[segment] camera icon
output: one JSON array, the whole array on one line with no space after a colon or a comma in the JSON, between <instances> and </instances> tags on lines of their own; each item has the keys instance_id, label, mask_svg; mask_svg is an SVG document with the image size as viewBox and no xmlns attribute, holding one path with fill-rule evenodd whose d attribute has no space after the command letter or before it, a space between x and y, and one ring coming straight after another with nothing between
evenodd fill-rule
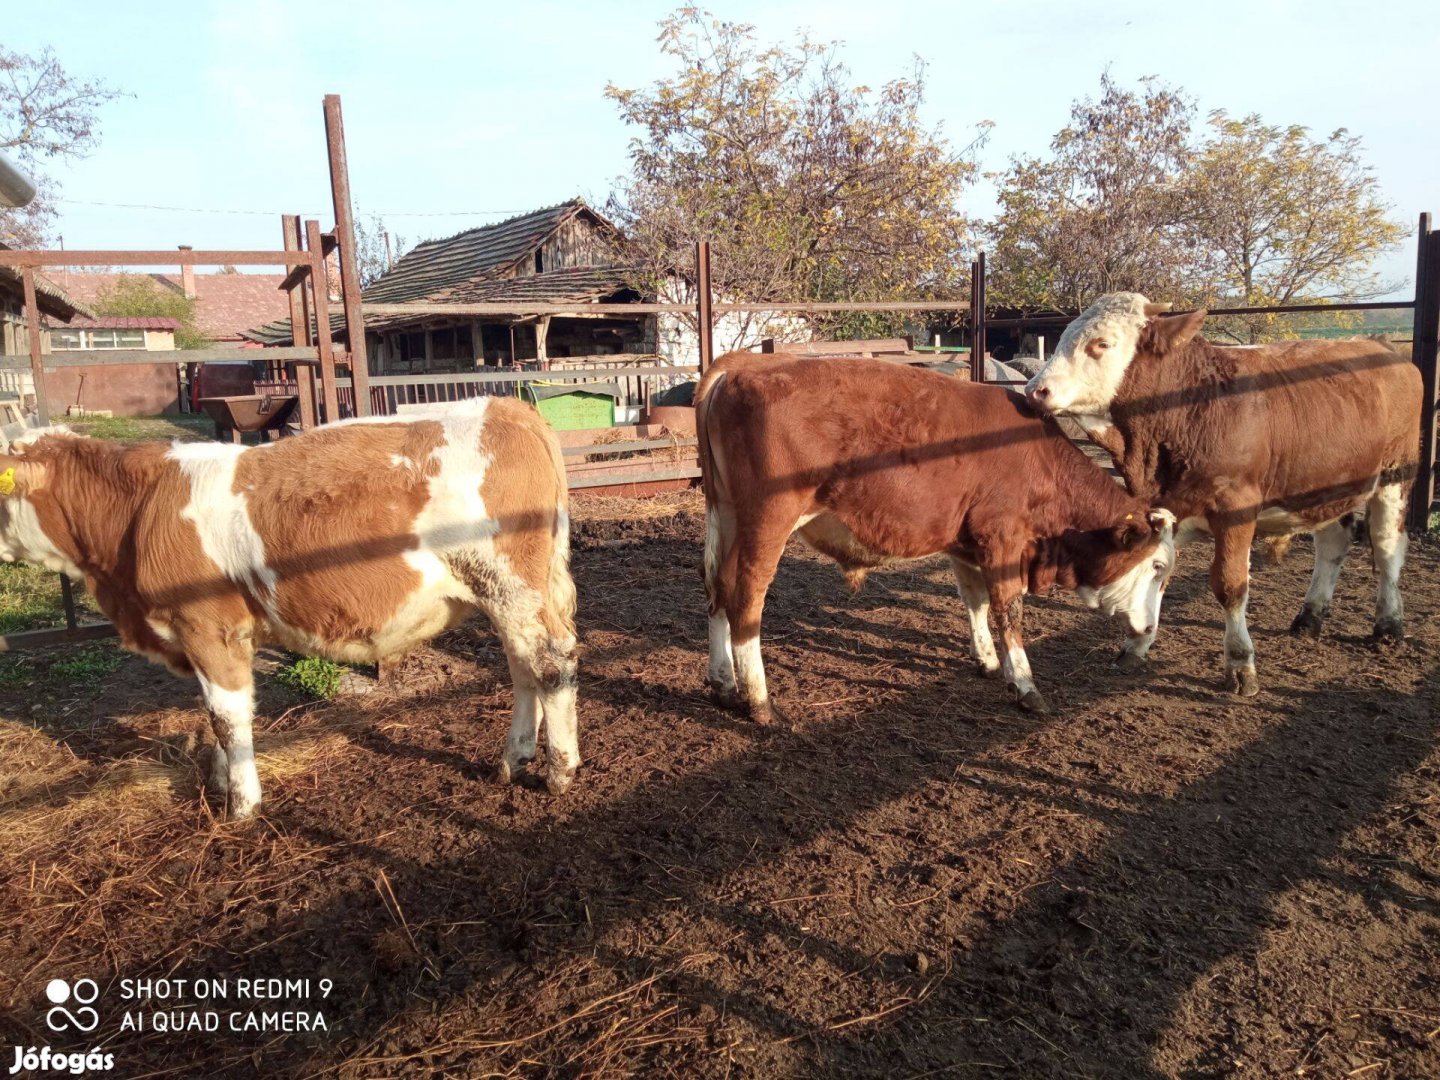
<instances>
[{"instance_id":1,"label":"camera icon","mask_svg":"<svg viewBox=\"0 0 1440 1080\"><path fill-rule=\"evenodd\" d=\"M87 978L76 980L73 985L65 980L59 978L50 980L45 989L45 996L52 1005L46 1014L46 1023L52 1032L64 1032L74 1030L84 1033L93 1032L99 1026L99 1015L97 1010L90 1006L99 998L99 987L95 981ZM73 1002L76 1007L72 1010L67 1005Z\"/></svg>"}]
</instances>

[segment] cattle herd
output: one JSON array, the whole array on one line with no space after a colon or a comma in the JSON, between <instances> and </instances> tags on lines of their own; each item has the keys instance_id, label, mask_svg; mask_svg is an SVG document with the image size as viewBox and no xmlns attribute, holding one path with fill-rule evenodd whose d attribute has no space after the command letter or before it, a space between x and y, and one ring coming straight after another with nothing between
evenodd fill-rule
<instances>
[{"instance_id":1,"label":"cattle herd","mask_svg":"<svg viewBox=\"0 0 1440 1080\"><path fill-rule=\"evenodd\" d=\"M1047 365L1017 394L887 362L730 354L714 364L697 389L697 428L706 504L703 572L709 619L708 683L719 700L765 722L773 717L759 646L764 597L791 534L836 561L854 587L871 567L944 553L950 560L969 618L974 656L986 675L1002 675L1022 709L1045 711L1023 644L1023 596L1061 586L1124 627L1121 666L1140 669L1155 638L1178 544L1201 533L1214 537L1211 587L1225 614L1225 665L1231 689L1248 696L1259 688L1245 616L1253 538L1313 532L1316 566L1293 632L1318 636L1352 537L1368 535L1378 582L1375 637L1400 638L1405 506L1418 464L1422 390L1418 370L1380 341L1298 342L1249 347L1218 347L1198 337L1204 311L1172 316L1136 293L1103 296L1068 327ZM481 398L426 414L344 421L267 445L159 444L126 447L43 428L0 457L0 557L42 564L85 582L127 647L200 682L217 741L209 783L237 819L254 813L261 799L252 742L254 651L266 642L343 661L375 661L399 654L482 610L505 645L514 691L513 718L499 773L516 779L546 733L546 784L557 795L570 786L578 766L574 608L565 471L555 436L532 408L513 399ZM1050 417L1071 416L1114 457L1125 488L1072 444Z\"/></svg>"}]
</instances>

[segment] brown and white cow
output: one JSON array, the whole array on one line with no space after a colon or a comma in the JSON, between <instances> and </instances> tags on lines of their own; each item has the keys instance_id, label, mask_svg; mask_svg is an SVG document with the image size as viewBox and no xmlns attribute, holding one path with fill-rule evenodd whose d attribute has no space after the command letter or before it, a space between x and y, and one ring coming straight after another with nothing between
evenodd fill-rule
<instances>
[{"instance_id":1,"label":"brown and white cow","mask_svg":"<svg viewBox=\"0 0 1440 1080\"><path fill-rule=\"evenodd\" d=\"M1251 347L1219 347L1198 337L1206 311L1161 318L1170 305L1152 304L1140 293L1119 293L1103 296L1068 326L1048 363L1027 385L1027 398L1040 411L1076 417L1089 434L1111 451L1131 493L1145 500L1161 500L1180 517L1179 540L1208 532L1216 540L1210 585L1225 614L1225 658L1230 687L1244 696L1258 692L1253 646L1245 622L1252 538L1313 532L1317 562L1304 603L1291 632L1319 636L1349 543L1354 514L1364 509L1379 586L1374 632L1376 639L1403 637L1402 606L1397 583L1406 550L1405 511L1418 460L1422 386L1419 371L1382 341L1298 341ZM1138 667L1154 639L1127 643L1122 664Z\"/></svg>"},{"instance_id":2,"label":"brown and white cow","mask_svg":"<svg viewBox=\"0 0 1440 1080\"><path fill-rule=\"evenodd\" d=\"M698 429L707 508L705 566L710 642L708 681L725 704L747 707L762 723L772 716L758 642L765 595L788 537L797 531L812 547L836 560L856 588L870 567L942 553L949 555L969 615L974 655L988 675L1002 669L988 626L993 606L1005 648L1003 673L1023 709L1045 711L1023 647L1023 595L1058 585L1078 591L1091 607L1123 619L1132 638L1152 632L1174 559L1173 518L1128 495L1049 423L1036 417L1017 394L879 360L793 359L734 353L721 359L699 386Z\"/></svg>"},{"instance_id":3,"label":"brown and white cow","mask_svg":"<svg viewBox=\"0 0 1440 1080\"><path fill-rule=\"evenodd\" d=\"M514 711L499 774L509 781L534 754L542 714L547 729L549 790L557 794L569 787L579 763L576 726L575 593L569 570L567 489L555 435L531 407L511 399L480 398L462 408L395 419L345 421L253 449L221 443L120 445L44 428L0 461L0 557L46 565L85 582L127 647L200 682L217 739L210 786L227 794L231 817L248 817L261 801L252 743L254 651L265 642L342 661L369 662L395 656L456 624L476 608L486 613L504 643L514 686Z\"/></svg>"}]
</instances>

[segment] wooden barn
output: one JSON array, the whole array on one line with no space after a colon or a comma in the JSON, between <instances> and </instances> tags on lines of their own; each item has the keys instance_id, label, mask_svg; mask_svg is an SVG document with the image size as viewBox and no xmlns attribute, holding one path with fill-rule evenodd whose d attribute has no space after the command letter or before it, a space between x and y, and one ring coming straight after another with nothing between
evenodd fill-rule
<instances>
[{"instance_id":1,"label":"wooden barn","mask_svg":"<svg viewBox=\"0 0 1440 1080\"><path fill-rule=\"evenodd\" d=\"M616 263L614 226L579 198L417 246L397 261L391 270L362 290L365 303L458 303L571 304L636 302L643 298L631 285L631 272ZM366 317L367 346L372 374L419 374L461 372L478 368L573 357L656 353L658 344L654 316L597 315L553 316L521 313L516 315ZM246 337L262 345L291 345L290 321L281 320L247 332ZM336 340L345 341L344 318L334 315L331 323Z\"/></svg>"}]
</instances>

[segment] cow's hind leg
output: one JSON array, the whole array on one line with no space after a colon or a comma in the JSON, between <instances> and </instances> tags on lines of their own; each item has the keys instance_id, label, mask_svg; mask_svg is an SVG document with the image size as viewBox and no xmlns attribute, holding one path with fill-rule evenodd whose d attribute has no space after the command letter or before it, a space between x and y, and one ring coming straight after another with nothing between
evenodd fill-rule
<instances>
[{"instance_id":1,"label":"cow's hind leg","mask_svg":"<svg viewBox=\"0 0 1440 1080\"><path fill-rule=\"evenodd\" d=\"M1314 534L1314 546L1315 562L1311 580L1302 608L1290 626L1290 633L1315 638L1320 636L1324 620L1328 616L1334 592L1352 537L1351 523L1348 516L1316 530Z\"/></svg>"},{"instance_id":2,"label":"cow's hind leg","mask_svg":"<svg viewBox=\"0 0 1440 1080\"><path fill-rule=\"evenodd\" d=\"M1002 666L995 647L989 623L990 597L983 573L977 568L952 556L952 564L957 581L959 593L966 605L970 624L972 651L975 659L980 667L980 673L988 678L998 677Z\"/></svg>"},{"instance_id":3,"label":"cow's hind leg","mask_svg":"<svg viewBox=\"0 0 1440 1080\"><path fill-rule=\"evenodd\" d=\"M1375 624L1372 637L1376 640L1403 640L1403 606L1398 584L1408 545L1408 539L1405 528L1405 516L1409 483L1390 483L1379 488L1368 502L1367 523L1378 586Z\"/></svg>"},{"instance_id":4,"label":"cow's hind leg","mask_svg":"<svg viewBox=\"0 0 1440 1080\"><path fill-rule=\"evenodd\" d=\"M737 687L729 619L726 610L727 582L734 582L734 566L725 564L733 559L734 525L730 512L714 505L707 507L704 558L704 576L708 619L709 651L706 684L719 701L728 708L737 708L742 704Z\"/></svg>"},{"instance_id":5,"label":"cow's hind leg","mask_svg":"<svg viewBox=\"0 0 1440 1080\"><path fill-rule=\"evenodd\" d=\"M733 581L727 581L726 611L731 633L731 643L737 687L752 719L758 723L769 724L775 712L769 699L760 646L760 633L763 610L768 588L773 579L789 533L788 529L764 529L758 526L740 533L731 556L735 560Z\"/></svg>"},{"instance_id":6,"label":"cow's hind leg","mask_svg":"<svg viewBox=\"0 0 1440 1080\"><path fill-rule=\"evenodd\" d=\"M1249 558L1255 527L1254 520L1244 520L1234 523L1212 520L1211 529L1215 539L1215 552L1210 574L1212 592L1224 611L1225 617L1224 649L1228 684L1231 690L1243 697L1258 694L1259 686L1255 668L1253 643L1248 632L1246 613L1248 598Z\"/></svg>"}]
</instances>

